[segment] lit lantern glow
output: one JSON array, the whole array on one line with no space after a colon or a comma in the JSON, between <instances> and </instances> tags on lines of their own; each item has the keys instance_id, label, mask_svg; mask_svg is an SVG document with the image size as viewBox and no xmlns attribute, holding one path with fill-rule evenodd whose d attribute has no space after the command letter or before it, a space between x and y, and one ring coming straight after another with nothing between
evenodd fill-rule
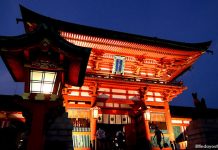
<instances>
[{"instance_id":1,"label":"lit lantern glow","mask_svg":"<svg viewBox=\"0 0 218 150\"><path fill-rule=\"evenodd\" d=\"M148 121L150 121L151 118L150 111L148 108L146 111L145 109L144 115L144 119Z\"/></svg>"},{"instance_id":2,"label":"lit lantern glow","mask_svg":"<svg viewBox=\"0 0 218 150\"><path fill-rule=\"evenodd\" d=\"M56 72L41 71L35 70L31 70L30 77L30 92L33 93L37 93L52 94L56 78L57 74Z\"/></svg>"},{"instance_id":3,"label":"lit lantern glow","mask_svg":"<svg viewBox=\"0 0 218 150\"><path fill-rule=\"evenodd\" d=\"M96 106L92 108L91 107L92 111L93 118L97 119L99 117L99 113L98 112L100 108Z\"/></svg>"},{"instance_id":4,"label":"lit lantern glow","mask_svg":"<svg viewBox=\"0 0 218 150\"><path fill-rule=\"evenodd\" d=\"M95 110L94 108L93 113L93 118L97 118L96 119L98 118L98 110Z\"/></svg>"}]
</instances>

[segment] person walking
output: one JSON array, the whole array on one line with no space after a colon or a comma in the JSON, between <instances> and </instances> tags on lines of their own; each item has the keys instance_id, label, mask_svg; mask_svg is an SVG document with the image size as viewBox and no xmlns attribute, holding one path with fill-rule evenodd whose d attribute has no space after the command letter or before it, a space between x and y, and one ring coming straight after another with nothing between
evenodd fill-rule
<instances>
[{"instance_id":1,"label":"person walking","mask_svg":"<svg viewBox=\"0 0 218 150\"><path fill-rule=\"evenodd\" d=\"M155 134L154 139L156 136L157 145L159 146L160 150L162 150L162 148L163 148L161 144L162 138L163 137L164 140L164 136L161 130L156 126L155 127ZM163 136L161 136L161 135L162 135Z\"/></svg>"}]
</instances>

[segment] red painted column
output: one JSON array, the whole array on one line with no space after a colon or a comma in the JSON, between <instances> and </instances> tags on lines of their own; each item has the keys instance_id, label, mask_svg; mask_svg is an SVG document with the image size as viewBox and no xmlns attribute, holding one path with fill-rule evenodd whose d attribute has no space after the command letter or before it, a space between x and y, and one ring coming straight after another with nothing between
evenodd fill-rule
<instances>
[{"instance_id":1,"label":"red painted column","mask_svg":"<svg viewBox=\"0 0 218 150\"><path fill-rule=\"evenodd\" d=\"M96 150L97 143L96 145L96 131L97 121L95 118L94 119L92 115L90 120L91 134L91 138L92 148L93 146ZM93 111L92 109L91 111Z\"/></svg>"},{"instance_id":2,"label":"red painted column","mask_svg":"<svg viewBox=\"0 0 218 150\"><path fill-rule=\"evenodd\" d=\"M171 119L172 121L171 117L169 105L169 104L166 100L165 105L165 110L166 116L165 115L166 119L167 128L169 133L169 137L170 141L174 141L175 140L174 135L172 124Z\"/></svg>"},{"instance_id":3,"label":"red painted column","mask_svg":"<svg viewBox=\"0 0 218 150\"><path fill-rule=\"evenodd\" d=\"M44 123L44 119L46 111L46 106L42 105L38 104L40 105L37 105L33 106L32 115L32 123L30 132L28 137L27 150L43 150L44 148L44 135L43 131Z\"/></svg>"},{"instance_id":4,"label":"red painted column","mask_svg":"<svg viewBox=\"0 0 218 150\"><path fill-rule=\"evenodd\" d=\"M150 121L146 120L144 121L145 125L145 136L148 142L149 141L150 143L150 138L151 140L150 135L149 122Z\"/></svg>"},{"instance_id":5,"label":"red painted column","mask_svg":"<svg viewBox=\"0 0 218 150\"><path fill-rule=\"evenodd\" d=\"M146 149L151 149L150 145L151 141L151 137L149 136L151 136L150 134L149 121L145 119L147 118L144 118L145 132L145 136L147 144L146 142Z\"/></svg>"}]
</instances>

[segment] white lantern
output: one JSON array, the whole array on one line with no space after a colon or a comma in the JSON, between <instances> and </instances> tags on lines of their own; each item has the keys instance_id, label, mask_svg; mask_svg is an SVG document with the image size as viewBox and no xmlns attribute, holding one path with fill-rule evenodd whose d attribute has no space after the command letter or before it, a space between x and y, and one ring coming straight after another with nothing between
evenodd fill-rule
<instances>
[{"instance_id":1,"label":"white lantern","mask_svg":"<svg viewBox=\"0 0 218 150\"><path fill-rule=\"evenodd\" d=\"M99 113L98 112L100 108L96 106L90 109L92 109L92 114L93 118L97 119L99 117Z\"/></svg>"},{"instance_id":2,"label":"white lantern","mask_svg":"<svg viewBox=\"0 0 218 150\"><path fill-rule=\"evenodd\" d=\"M57 73L57 72L44 71L32 70L31 69L30 76L30 93L35 93L52 94L53 92L53 91L56 79Z\"/></svg>"}]
</instances>

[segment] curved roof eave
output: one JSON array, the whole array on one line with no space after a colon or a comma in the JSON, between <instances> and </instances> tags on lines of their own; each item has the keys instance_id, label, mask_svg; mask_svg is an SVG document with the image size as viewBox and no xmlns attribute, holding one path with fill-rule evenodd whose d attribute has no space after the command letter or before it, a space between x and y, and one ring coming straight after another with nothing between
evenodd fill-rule
<instances>
[{"instance_id":1,"label":"curved roof eave","mask_svg":"<svg viewBox=\"0 0 218 150\"><path fill-rule=\"evenodd\" d=\"M24 82L25 77L23 68L24 68L23 62L22 53L24 50L42 45L43 47L43 42L44 40L48 41L48 44L51 44L53 49L58 53L62 53L69 62L70 63L66 65L76 66L78 78L75 78L67 80L67 82L71 83L76 86L82 86L85 75L86 68L91 51L91 49L89 48L84 47L80 47L70 43L60 36L60 35L49 28L46 28L42 26L41 26L32 32L29 32L25 34L17 36L0 36L0 54L14 80L15 81L20 82ZM78 61L78 63L73 64L75 63L73 62ZM70 67L67 68L70 69ZM74 59L77 58L79 59Z\"/></svg>"},{"instance_id":2,"label":"curved roof eave","mask_svg":"<svg viewBox=\"0 0 218 150\"><path fill-rule=\"evenodd\" d=\"M36 31L16 36L0 36L0 47L4 52L4 49L10 49L11 53L14 50L31 47L31 46L40 42L44 39L46 38L52 42L62 50L63 52L68 54L69 56L72 51L73 48L73 54L84 55L84 53L89 55L91 51L91 49L90 48L80 47L73 44L67 41L58 34L51 31L43 28L44 27L41 27L36 30ZM14 44L11 44L12 43Z\"/></svg>"},{"instance_id":3,"label":"curved roof eave","mask_svg":"<svg viewBox=\"0 0 218 150\"><path fill-rule=\"evenodd\" d=\"M154 45L172 48L185 50L198 51L206 51L209 47L211 43L211 41L202 42L198 43L190 43L180 42L168 40L160 39L155 37L151 37L143 36L132 34L115 31L103 29L92 27L76 24L58 20L48 17L39 14L28 9L21 5L20 4L21 13L24 21L28 21L30 22L32 21L38 23L36 22L41 22L52 25L58 31L60 30L70 32L82 34L87 35L112 39L125 41L137 43L142 44Z\"/></svg>"}]
</instances>

